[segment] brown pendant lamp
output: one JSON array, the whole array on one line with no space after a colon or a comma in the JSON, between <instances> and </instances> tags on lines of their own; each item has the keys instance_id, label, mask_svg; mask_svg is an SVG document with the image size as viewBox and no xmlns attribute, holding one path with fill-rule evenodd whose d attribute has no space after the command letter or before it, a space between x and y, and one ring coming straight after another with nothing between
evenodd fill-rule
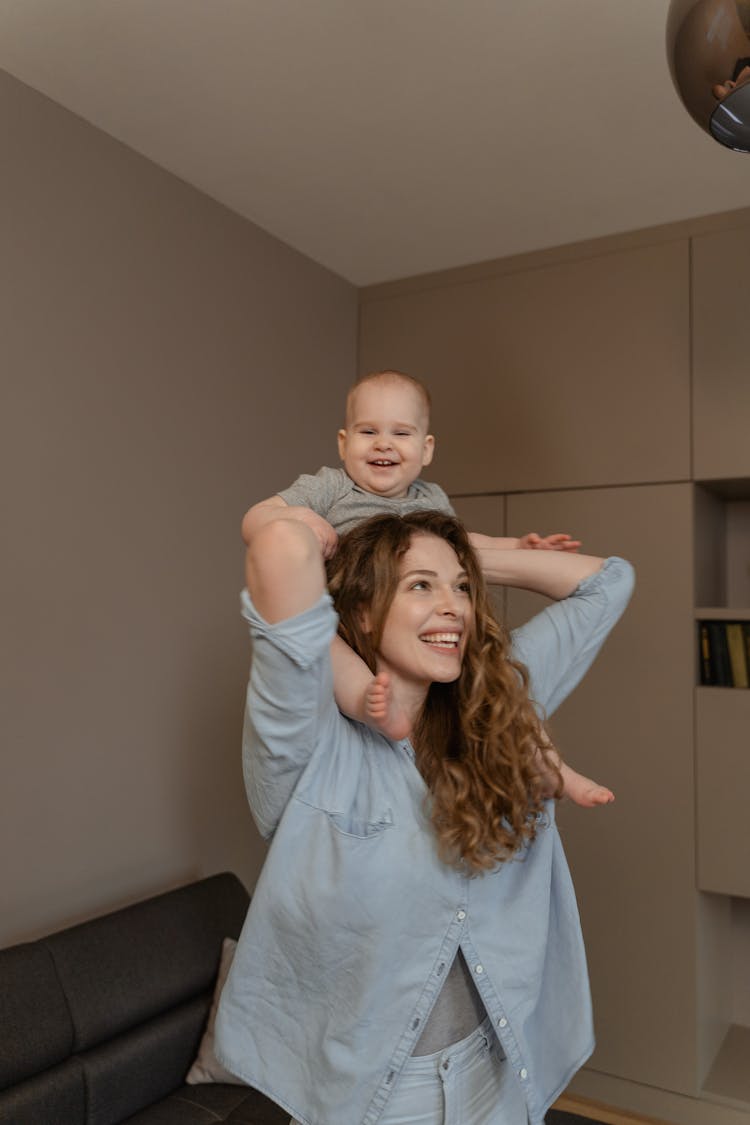
<instances>
[{"instance_id":1,"label":"brown pendant lamp","mask_svg":"<svg viewBox=\"0 0 750 1125\"><path fill-rule=\"evenodd\" d=\"M696 122L718 142L736 151L750 152L750 0L671 0L667 22L667 51L672 78L683 103Z\"/></svg>"}]
</instances>

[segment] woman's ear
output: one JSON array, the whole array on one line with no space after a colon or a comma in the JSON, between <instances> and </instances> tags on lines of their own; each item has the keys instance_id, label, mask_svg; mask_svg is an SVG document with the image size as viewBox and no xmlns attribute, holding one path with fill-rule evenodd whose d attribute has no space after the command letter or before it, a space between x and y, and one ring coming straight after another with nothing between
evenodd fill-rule
<instances>
[{"instance_id":1,"label":"woman's ear","mask_svg":"<svg viewBox=\"0 0 750 1125\"><path fill-rule=\"evenodd\" d=\"M355 615L360 629L365 635L369 635L372 631L371 615L369 609L364 607L359 607L357 610Z\"/></svg>"}]
</instances>

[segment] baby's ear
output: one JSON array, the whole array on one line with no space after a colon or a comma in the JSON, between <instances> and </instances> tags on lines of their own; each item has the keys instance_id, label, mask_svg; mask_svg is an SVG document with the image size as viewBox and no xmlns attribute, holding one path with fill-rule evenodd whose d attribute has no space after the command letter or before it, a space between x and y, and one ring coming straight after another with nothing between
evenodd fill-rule
<instances>
[{"instance_id":1,"label":"baby's ear","mask_svg":"<svg viewBox=\"0 0 750 1125\"><path fill-rule=\"evenodd\" d=\"M346 441L346 429L339 429L337 437L338 445L338 449L340 460L344 461L345 457Z\"/></svg>"},{"instance_id":2,"label":"baby's ear","mask_svg":"<svg viewBox=\"0 0 750 1125\"><path fill-rule=\"evenodd\" d=\"M435 440L434 436L431 434L427 434L424 439L422 459L422 467L425 467L431 463L434 454Z\"/></svg>"}]
</instances>

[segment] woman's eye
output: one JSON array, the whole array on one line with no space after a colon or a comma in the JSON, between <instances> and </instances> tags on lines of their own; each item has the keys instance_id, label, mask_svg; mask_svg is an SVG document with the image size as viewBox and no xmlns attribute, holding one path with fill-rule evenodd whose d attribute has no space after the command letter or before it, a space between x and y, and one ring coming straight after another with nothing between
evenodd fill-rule
<instances>
[{"instance_id":1,"label":"woman's eye","mask_svg":"<svg viewBox=\"0 0 750 1125\"><path fill-rule=\"evenodd\" d=\"M424 580L417 580L411 584L410 589L418 590L427 589L429 584Z\"/></svg>"},{"instance_id":2,"label":"woman's eye","mask_svg":"<svg viewBox=\"0 0 750 1125\"><path fill-rule=\"evenodd\" d=\"M461 582L457 588L459 592L468 595L470 594L470 587L468 582Z\"/></svg>"}]
</instances>

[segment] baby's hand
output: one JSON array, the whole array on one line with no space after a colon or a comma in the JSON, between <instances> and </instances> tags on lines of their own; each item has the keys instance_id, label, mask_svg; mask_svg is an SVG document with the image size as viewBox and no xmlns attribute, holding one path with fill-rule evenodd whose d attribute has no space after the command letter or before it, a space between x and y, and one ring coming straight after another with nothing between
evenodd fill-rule
<instances>
[{"instance_id":1,"label":"baby's hand","mask_svg":"<svg viewBox=\"0 0 750 1125\"><path fill-rule=\"evenodd\" d=\"M388 674L380 673L373 678L368 686L365 696L365 715L367 724L380 732L393 741L399 741L410 735L411 725L406 714L396 702L393 695Z\"/></svg>"},{"instance_id":2,"label":"baby's hand","mask_svg":"<svg viewBox=\"0 0 750 1125\"><path fill-rule=\"evenodd\" d=\"M519 539L519 548L524 549L549 550L577 552L581 545L581 541L575 540L569 535L565 533L558 533L543 537L535 533L529 533Z\"/></svg>"},{"instance_id":3,"label":"baby's hand","mask_svg":"<svg viewBox=\"0 0 750 1125\"><path fill-rule=\"evenodd\" d=\"M309 508L302 506L291 506L278 513L284 518L294 519L304 523L314 532L319 542L324 559L329 559L335 553L338 541L338 535L330 523Z\"/></svg>"}]
</instances>

